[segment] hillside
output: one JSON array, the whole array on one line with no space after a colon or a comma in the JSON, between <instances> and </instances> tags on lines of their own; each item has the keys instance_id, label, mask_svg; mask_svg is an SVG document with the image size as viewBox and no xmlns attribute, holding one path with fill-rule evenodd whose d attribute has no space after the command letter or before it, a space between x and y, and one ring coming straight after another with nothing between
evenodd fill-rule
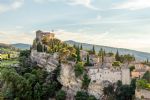
<instances>
[{"instance_id":1,"label":"hillside","mask_svg":"<svg viewBox=\"0 0 150 100\"><path fill-rule=\"evenodd\" d=\"M150 59L150 53L143 52L132 50L121 48L117 48L105 46L99 45L95 45L95 49L97 53L101 48L106 50L106 52L111 52L116 53L117 49L118 50L120 54L129 54L134 55L137 60L146 60L147 58ZM82 44L83 48L83 49L87 49L88 50L92 49L93 45L94 44L90 44L77 42L70 40L69 41L65 41L66 43L70 45L74 45L74 44L78 45Z\"/></svg>"},{"instance_id":2,"label":"hillside","mask_svg":"<svg viewBox=\"0 0 150 100\"><path fill-rule=\"evenodd\" d=\"M30 46L32 45L20 43L15 43L17 44L11 44L12 46L18 49L25 50L26 49L30 49Z\"/></svg>"}]
</instances>

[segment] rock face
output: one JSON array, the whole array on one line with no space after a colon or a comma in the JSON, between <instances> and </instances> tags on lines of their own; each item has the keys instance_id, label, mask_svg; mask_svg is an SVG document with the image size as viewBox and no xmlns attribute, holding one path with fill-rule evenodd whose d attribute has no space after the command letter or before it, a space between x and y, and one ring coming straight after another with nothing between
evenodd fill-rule
<instances>
[{"instance_id":1,"label":"rock face","mask_svg":"<svg viewBox=\"0 0 150 100\"><path fill-rule=\"evenodd\" d=\"M68 100L73 100L74 96L76 93L76 92L81 90L82 82L82 80L78 78L75 77L74 69L72 65L73 64L62 64L61 67L60 77L58 78L59 82L63 85L63 88L61 88L67 92L67 96Z\"/></svg>"},{"instance_id":2,"label":"rock face","mask_svg":"<svg viewBox=\"0 0 150 100\"><path fill-rule=\"evenodd\" d=\"M90 95L94 95L97 99L100 99L103 93L103 85L102 87L101 83L95 83L93 82L89 84L88 92Z\"/></svg>"},{"instance_id":3,"label":"rock face","mask_svg":"<svg viewBox=\"0 0 150 100\"><path fill-rule=\"evenodd\" d=\"M31 57L30 55L32 62L38 63L37 64L38 66L42 68L44 68L49 72L53 71L58 65L59 64L57 58L56 59L56 54L53 55L45 53L46 52L37 52L36 50L32 50L31 53Z\"/></svg>"},{"instance_id":4,"label":"rock face","mask_svg":"<svg viewBox=\"0 0 150 100\"><path fill-rule=\"evenodd\" d=\"M140 90L136 89L135 94L136 98L138 99L142 99L143 97L143 100L150 100L150 91L142 89L138 89Z\"/></svg>"}]
</instances>

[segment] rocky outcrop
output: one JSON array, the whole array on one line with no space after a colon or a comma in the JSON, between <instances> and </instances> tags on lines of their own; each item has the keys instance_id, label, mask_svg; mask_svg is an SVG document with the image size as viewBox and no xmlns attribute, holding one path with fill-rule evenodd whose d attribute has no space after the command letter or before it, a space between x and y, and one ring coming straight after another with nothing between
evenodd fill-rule
<instances>
[{"instance_id":1,"label":"rocky outcrop","mask_svg":"<svg viewBox=\"0 0 150 100\"><path fill-rule=\"evenodd\" d=\"M39 67L44 68L49 72L53 71L58 65L59 64L57 58L56 59L56 54L50 55L52 54L48 54L44 52L37 52L36 50L32 50L31 53L31 57L30 55L32 62L36 63Z\"/></svg>"},{"instance_id":2,"label":"rocky outcrop","mask_svg":"<svg viewBox=\"0 0 150 100\"><path fill-rule=\"evenodd\" d=\"M76 78L75 76L74 69L72 65L73 64L62 64L61 67L60 77L58 78L59 82L63 85L63 88L61 88L67 92L67 96L68 100L73 100L74 96L76 93L76 92L81 90L82 82L83 81L79 78Z\"/></svg>"},{"instance_id":3,"label":"rocky outcrop","mask_svg":"<svg viewBox=\"0 0 150 100\"><path fill-rule=\"evenodd\" d=\"M136 88L135 95L137 99L150 100L150 91L148 90L141 89L137 89Z\"/></svg>"},{"instance_id":4,"label":"rocky outcrop","mask_svg":"<svg viewBox=\"0 0 150 100\"><path fill-rule=\"evenodd\" d=\"M90 95L94 95L97 99L100 99L103 93L103 88L101 84L99 83L95 83L93 82L89 84L88 92Z\"/></svg>"}]
</instances>

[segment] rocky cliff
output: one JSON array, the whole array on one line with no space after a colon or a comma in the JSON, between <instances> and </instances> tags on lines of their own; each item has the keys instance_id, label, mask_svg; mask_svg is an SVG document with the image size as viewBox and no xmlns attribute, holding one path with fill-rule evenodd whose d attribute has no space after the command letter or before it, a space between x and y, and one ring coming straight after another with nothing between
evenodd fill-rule
<instances>
[{"instance_id":1,"label":"rocky cliff","mask_svg":"<svg viewBox=\"0 0 150 100\"><path fill-rule=\"evenodd\" d=\"M31 57L30 55L32 62L37 63L38 66L45 69L49 72L53 71L55 68L56 70L56 68L58 65L59 64L57 59L56 54L51 55L53 54L48 54L44 52L37 52L36 50L32 50L31 53Z\"/></svg>"}]
</instances>

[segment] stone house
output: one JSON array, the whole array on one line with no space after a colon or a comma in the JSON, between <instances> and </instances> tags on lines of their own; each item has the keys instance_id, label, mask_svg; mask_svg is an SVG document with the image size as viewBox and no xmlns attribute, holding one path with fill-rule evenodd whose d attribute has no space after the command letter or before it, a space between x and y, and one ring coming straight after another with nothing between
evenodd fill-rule
<instances>
[{"instance_id":1,"label":"stone house","mask_svg":"<svg viewBox=\"0 0 150 100\"><path fill-rule=\"evenodd\" d=\"M88 74L91 79L92 82L96 82L100 83L98 82L108 81L112 83L116 83L118 80L122 81L123 84L130 84L130 72L128 68L123 68L119 70L114 69L104 68L93 67L86 69L88 70Z\"/></svg>"},{"instance_id":2,"label":"stone house","mask_svg":"<svg viewBox=\"0 0 150 100\"><path fill-rule=\"evenodd\" d=\"M87 55L89 54L89 59L91 65L96 66L100 63L100 57L98 57L98 56L94 54L90 54L88 52L84 50L80 50L80 52L81 60L86 63L87 61Z\"/></svg>"}]
</instances>

